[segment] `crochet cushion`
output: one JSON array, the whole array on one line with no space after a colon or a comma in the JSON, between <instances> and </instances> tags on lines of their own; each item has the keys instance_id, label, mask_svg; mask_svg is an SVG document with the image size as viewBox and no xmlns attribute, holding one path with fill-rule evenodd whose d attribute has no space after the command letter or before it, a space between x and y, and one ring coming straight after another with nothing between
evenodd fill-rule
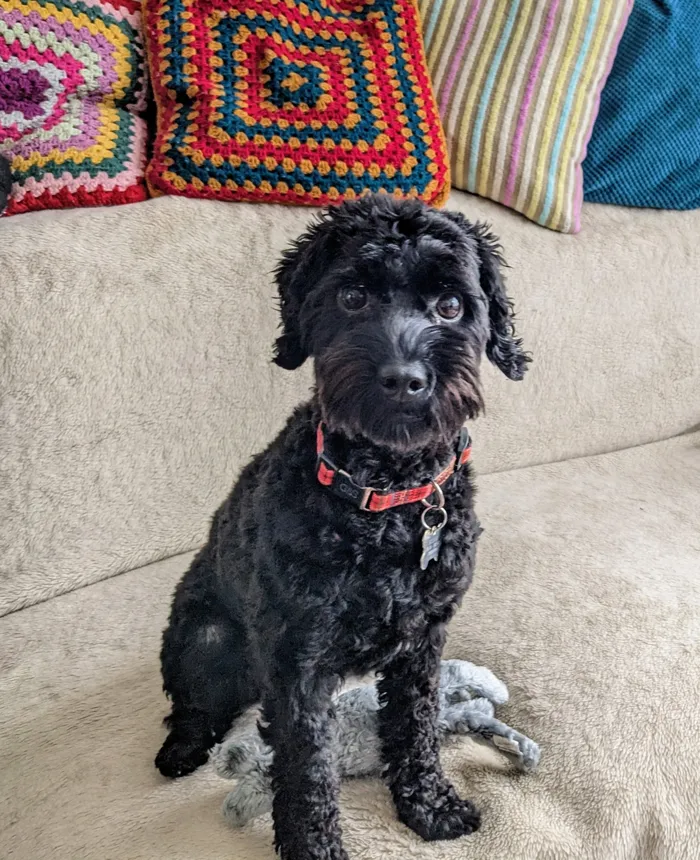
<instances>
[{"instance_id":1,"label":"crochet cushion","mask_svg":"<svg viewBox=\"0 0 700 860\"><path fill-rule=\"evenodd\" d=\"M583 167L585 199L597 202L667 209L688 209L700 207L700 4L695 0L635 0L635 5L602 97L600 110Z\"/></svg>"},{"instance_id":2,"label":"crochet cushion","mask_svg":"<svg viewBox=\"0 0 700 860\"><path fill-rule=\"evenodd\" d=\"M143 45L139 32L140 14L137 0L114 0L114 4L89 0L0 0L0 153L10 160L13 181L7 215L39 209L124 203L145 199L147 195L144 176L147 127L139 112L145 109L145 67Z\"/></svg>"},{"instance_id":3,"label":"crochet cushion","mask_svg":"<svg viewBox=\"0 0 700 860\"><path fill-rule=\"evenodd\" d=\"M157 138L147 176L152 192L223 199L319 205L372 191L419 197L428 202L443 203L449 191L449 168L442 132L427 73L415 0L180 0L146 0L146 33L158 112Z\"/></svg>"},{"instance_id":4,"label":"crochet cushion","mask_svg":"<svg viewBox=\"0 0 700 860\"><path fill-rule=\"evenodd\" d=\"M545 227L565 232L579 231L582 196L582 164L601 93L628 16L632 0L420 0L427 57L451 154L452 182L458 187L505 204Z\"/></svg>"}]
</instances>

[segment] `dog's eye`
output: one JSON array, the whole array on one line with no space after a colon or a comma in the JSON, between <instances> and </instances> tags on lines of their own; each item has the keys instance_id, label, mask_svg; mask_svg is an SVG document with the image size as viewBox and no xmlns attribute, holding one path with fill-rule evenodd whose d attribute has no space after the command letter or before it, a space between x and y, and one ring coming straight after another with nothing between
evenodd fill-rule
<instances>
[{"instance_id":1,"label":"dog's eye","mask_svg":"<svg viewBox=\"0 0 700 860\"><path fill-rule=\"evenodd\" d=\"M455 320L461 315L462 309L462 300L457 294L447 292L440 296L436 304L436 310L441 317L447 320Z\"/></svg>"},{"instance_id":2,"label":"dog's eye","mask_svg":"<svg viewBox=\"0 0 700 860\"><path fill-rule=\"evenodd\" d=\"M351 311L358 311L362 309L366 306L368 299L367 290L363 287L350 287L341 289L339 296L340 302L345 309Z\"/></svg>"}]
</instances>

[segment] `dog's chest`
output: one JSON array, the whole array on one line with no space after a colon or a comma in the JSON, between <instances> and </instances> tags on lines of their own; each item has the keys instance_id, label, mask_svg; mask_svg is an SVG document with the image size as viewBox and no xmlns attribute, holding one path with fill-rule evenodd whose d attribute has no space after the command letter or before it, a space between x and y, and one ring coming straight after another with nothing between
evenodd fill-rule
<instances>
[{"instance_id":1,"label":"dog's chest","mask_svg":"<svg viewBox=\"0 0 700 860\"><path fill-rule=\"evenodd\" d=\"M394 513L373 520L351 518L336 533L337 554L332 568L343 571L338 604L342 606L339 629L342 642L338 643L356 671L376 668L393 657L409 642L419 641L432 623L448 620L469 584L472 572L474 533L468 511L452 511L442 532L442 540L438 557L423 570L420 564L423 530L419 510Z\"/></svg>"},{"instance_id":2,"label":"dog's chest","mask_svg":"<svg viewBox=\"0 0 700 860\"><path fill-rule=\"evenodd\" d=\"M272 628L280 631L269 647L275 647L278 640L322 642L325 661L341 674L380 668L406 649L424 640L430 625L448 622L471 579L478 528L472 505L472 489L468 468L460 471L443 484L446 521L436 559L421 569L424 506L420 502L402 503L382 511L362 510L322 485L311 463L305 460L300 469L287 469L288 458L271 462L270 475L258 476L258 490L243 510L243 522L236 527L230 566L239 572L233 581L240 584L243 575L243 598L264 639ZM425 483L444 466L444 462L425 463L420 471L392 477L376 468L363 473L362 464L349 461L353 476L364 486L376 481L384 492ZM232 606L241 601L238 592L231 598Z\"/></svg>"}]
</instances>

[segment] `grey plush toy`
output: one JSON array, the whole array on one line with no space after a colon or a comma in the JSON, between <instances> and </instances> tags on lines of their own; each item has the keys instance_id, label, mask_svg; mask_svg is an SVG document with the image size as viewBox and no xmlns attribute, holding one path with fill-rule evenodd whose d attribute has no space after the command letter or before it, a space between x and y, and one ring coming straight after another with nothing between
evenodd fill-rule
<instances>
[{"instance_id":1,"label":"grey plush toy","mask_svg":"<svg viewBox=\"0 0 700 860\"><path fill-rule=\"evenodd\" d=\"M539 762L540 752L537 743L494 718L495 707L508 701L507 687L489 670L461 660L444 660L441 665L439 692L439 730L442 736L450 734L466 734L491 744L504 753L523 771L533 771ZM270 767L273 753L255 730L245 736L226 740L212 750L212 759L217 773L224 778L237 779L237 787L226 796L223 807L224 815L233 826L240 827L252 819L272 810ZM378 700L375 684L368 684L347 691L338 696L336 703L337 725L337 764L341 777L379 776L382 768L377 725Z\"/></svg>"}]
</instances>

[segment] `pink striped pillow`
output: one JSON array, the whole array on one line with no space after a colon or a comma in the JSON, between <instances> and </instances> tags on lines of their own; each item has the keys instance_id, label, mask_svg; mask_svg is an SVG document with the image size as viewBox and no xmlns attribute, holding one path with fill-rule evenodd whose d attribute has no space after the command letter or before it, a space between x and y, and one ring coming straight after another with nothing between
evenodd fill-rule
<instances>
[{"instance_id":1,"label":"pink striped pillow","mask_svg":"<svg viewBox=\"0 0 700 860\"><path fill-rule=\"evenodd\" d=\"M611 67L633 0L419 0L427 59L450 151L453 185L502 203L544 226L564 232L579 232L582 195L582 164L604 84Z\"/></svg>"}]
</instances>

